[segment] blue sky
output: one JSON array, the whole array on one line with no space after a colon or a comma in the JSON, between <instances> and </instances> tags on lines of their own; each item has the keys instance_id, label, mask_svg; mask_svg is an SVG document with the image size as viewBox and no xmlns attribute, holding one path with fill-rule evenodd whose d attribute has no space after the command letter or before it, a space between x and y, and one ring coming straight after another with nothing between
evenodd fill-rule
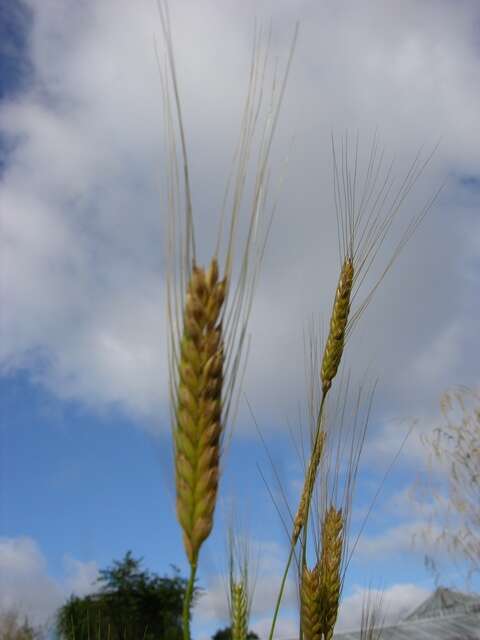
<instances>
[{"instance_id":1,"label":"blue sky","mask_svg":"<svg viewBox=\"0 0 480 640\"><path fill-rule=\"evenodd\" d=\"M149 569L164 575L174 563L186 574L187 566L175 517L168 413L165 302L162 103L152 37L162 38L154 1L85 3L29 0L0 9L0 197L1 205L0 320L0 607L17 606L39 624L47 621L70 593L87 594L98 571L131 549ZM312 316L326 319L337 276L337 240L331 180L330 131L360 130L364 152L375 128L401 179L421 144L430 150L441 137L441 145L399 216L406 223L446 178L446 185L419 231L404 251L355 330L346 352L354 384L380 377L351 518L355 532L413 417L420 420L376 503L348 571L340 623L344 628L358 626L363 592L370 582L385 588L391 620L416 605L435 585L422 563L426 545L412 549L411 538L426 525L428 512L408 498L408 489L427 461L418 437L439 423L439 394L456 383L478 388L478 296L480 241L480 161L478 135L479 6L475 1L406 3L391 8L376 0L358 6L348 2L234 2L197 4L183 0L172 6L172 23L191 164L194 211L206 224L199 236L200 252L206 260L236 135L246 85L253 18L273 19L273 50L284 64L295 20L301 20L300 36L274 147L272 176L281 175L287 153L288 165L251 318L252 343L244 388L292 506L300 488L303 468L289 437L289 423L298 426L298 407L305 407L303 332ZM286 553L285 532L258 469L259 465L277 497L275 479L245 400L241 399L233 440L225 460L215 530L202 552L199 582L207 589L194 614L194 636L205 639L228 621L221 574L225 567L225 524L233 504L261 558L252 627L265 635ZM296 609L293 579L277 634L283 639L296 633ZM462 572L441 555L445 584L463 587ZM379 257L378 269L387 262L402 225Z\"/></svg>"}]
</instances>

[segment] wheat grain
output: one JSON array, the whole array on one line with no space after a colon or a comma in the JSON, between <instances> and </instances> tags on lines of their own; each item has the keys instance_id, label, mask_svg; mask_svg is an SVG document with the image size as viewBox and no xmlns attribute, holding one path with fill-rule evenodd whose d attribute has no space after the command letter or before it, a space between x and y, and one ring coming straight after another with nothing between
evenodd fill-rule
<instances>
[{"instance_id":1,"label":"wheat grain","mask_svg":"<svg viewBox=\"0 0 480 640\"><path fill-rule=\"evenodd\" d=\"M224 299L225 280L218 281L218 264L214 258L207 272L200 267L194 266L188 287L184 316L184 329L181 345L176 429L174 433L177 501L177 512L179 521L183 530L184 544L190 563L196 562L201 544L208 536L212 528L218 486L220 450L223 368L224 360L222 330L219 320Z\"/></svg>"}]
</instances>

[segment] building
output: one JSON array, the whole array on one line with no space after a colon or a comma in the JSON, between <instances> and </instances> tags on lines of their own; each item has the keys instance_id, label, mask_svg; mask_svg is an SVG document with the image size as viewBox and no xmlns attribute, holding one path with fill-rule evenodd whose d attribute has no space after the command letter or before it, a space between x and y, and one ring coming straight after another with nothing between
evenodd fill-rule
<instances>
[{"instance_id":1,"label":"building","mask_svg":"<svg viewBox=\"0 0 480 640\"><path fill-rule=\"evenodd\" d=\"M395 625L382 627L380 640L480 640L480 596L456 592L446 588L440 587L426 600L407 616ZM369 638L367 634L357 631L335 634L335 640L359 640L363 638Z\"/></svg>"}]
</instances>

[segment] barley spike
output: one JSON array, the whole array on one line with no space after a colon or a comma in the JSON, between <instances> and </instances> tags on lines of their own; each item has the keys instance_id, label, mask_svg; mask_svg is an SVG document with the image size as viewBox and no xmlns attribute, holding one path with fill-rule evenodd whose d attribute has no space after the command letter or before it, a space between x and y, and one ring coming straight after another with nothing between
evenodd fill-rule
<instances>
[{"instance_id":1,"label":"barley spike","mask_svg":"<svg viewBox=\"0 0 480 640\"><path fill-rule=\"evenodd\" d=\"M247 594L244 586L242 582L237 582L232 584L231 590L232 624L232 640L246 640L248 631L247 627L248 611Z\"/></svg>"},{"instance_id":2,"label":"barley spike","mask_svg":"<svg viewBox=\"0 0 480 640\"><path fill-rule=\"evenodd\" d=\"M353 261L350 257L346 257L343 263L335 296L330 323L330 329L324 351L321 369L322 393L326 394L330 388L339 367L344 347L345 337L350 309L350 300L353 284L354 270Z\"/></svg>"},{"instance_id":3,"label":"barley spike","mask_svg":"<svg viewBox=\"0 0 480 640\"><path fill-rule=\"evenodd\" d=\"M207 271L193 264L187 291L184 313L184 325L180 349L178 394L176 412L175 447L176 493L177 515L183 531L184 544L190 564L196 564L200 546L211 532L218 488L220 450L222 395L224 355L221 319L221 313L225 295L225 280L219 281L218 264L214 257Z\"/></svg>"},{"instance_id":4,"label":"barley spike","mask_svg":"<svg viewBox=\"0 0 480 640\"><path fill-rule=\"evenodd\" d=\"M325 514L322 532L322 546L320 559L317 566L319 575L319 598L321 605L321 629L324 640L332 640L335 624L337 619L341 587L341 565L343 545L343 532L344 526L342 510L335 508L332 504Z\"/></svg>"},{"instance_id":5,"label":"barley spike","mask_svg":"<svg viewBox=\"0 0 480 640\"><path fill-rule=\"evenodd\" d=\"M318 566L311 570L305 565L302 572L300 592L301 606L301 627L304 640L321 640L321 611L318 598L319 594L318 575Z\"/></svg>"}]
</instances>

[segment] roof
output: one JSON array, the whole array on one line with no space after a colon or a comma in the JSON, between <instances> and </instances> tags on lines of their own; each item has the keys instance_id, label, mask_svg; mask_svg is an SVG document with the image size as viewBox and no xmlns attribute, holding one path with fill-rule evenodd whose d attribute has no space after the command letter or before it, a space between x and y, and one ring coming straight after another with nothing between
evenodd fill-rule
<instances>
[{"instance_id":1,"label":"roof","mask_svg":"<svg viewBox=\"0 0 480 640\"><path fill-rule=\"evenodd\" d=\"M406 621L412 621L427 618L441 617L454 614L467 613L474 611L480 611L480 596L473 594L467 594L450 590L440 586L431 596L404 619Z\"/></svg>"},{"instance_id":2,"label":"roof","mask_svg":"<svg viewBox=\"0 0 480 640\"><path fill-rule=\"evenodd\" d=\"M381 636L381 640L480 640L480 596L452 591L440 586L433 594L398 624L383 627ZM359 640L361 636L360 631L335 634L335 640Z\"/></svg>"}]
</instances>

